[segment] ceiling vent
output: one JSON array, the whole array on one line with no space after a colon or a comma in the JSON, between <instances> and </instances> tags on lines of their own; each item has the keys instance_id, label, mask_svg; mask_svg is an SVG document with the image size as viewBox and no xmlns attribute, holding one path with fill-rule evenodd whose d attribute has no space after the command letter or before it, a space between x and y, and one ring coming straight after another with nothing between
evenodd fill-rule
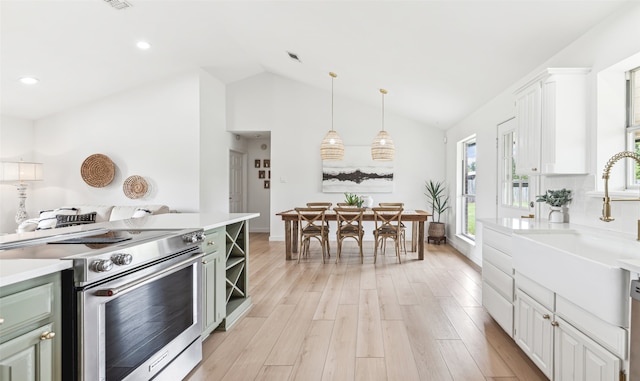
<instances>
[{"instance_id":1,"label":"ceiling vent","mask_svg":"<svg viewBox=\"0 0 640 381\"><path fill-rule=\"evenodd\" d=\"M124 0L103 0L112 7L118 10L126 9L127 8L132 7L132 5L128 2Z\"/></svg>"}]
</instances>

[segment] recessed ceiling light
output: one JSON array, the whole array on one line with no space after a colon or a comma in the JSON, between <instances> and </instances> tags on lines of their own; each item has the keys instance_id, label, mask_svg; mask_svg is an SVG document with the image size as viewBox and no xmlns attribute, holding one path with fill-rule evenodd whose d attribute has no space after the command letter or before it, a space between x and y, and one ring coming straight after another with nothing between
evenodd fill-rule
<instances>
[{"instance_id":1,"label":"recessed ceiling light","mask_svg":"<svg viewBox=\"0 0 640 381\"><path fill-rule=\"evenodd\" d=\"M145 41L138 41L136 44L137 47L142 50L148 50L151 46L151 44Z\"/></svg>"},{"instance_id":2,"label":"recessed ceiling light","mask_svg":"<svg viewBox=\"0 0 640 381\"><path fill-rule=\"evenodd\" d=\"M22 77L18 80L24 84L30 85L37 84L39 81L39 79L32 77L24 76L26 77Z\"/></svg>"}]
</instances>

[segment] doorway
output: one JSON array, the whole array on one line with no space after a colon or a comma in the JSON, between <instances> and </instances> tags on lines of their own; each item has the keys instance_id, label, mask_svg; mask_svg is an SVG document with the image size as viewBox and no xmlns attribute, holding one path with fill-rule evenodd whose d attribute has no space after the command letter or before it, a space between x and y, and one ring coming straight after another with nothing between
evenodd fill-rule
<instances>
[{"instance_id":1,"label":"doorway","mask_svg":"<svg viewBox=\"0 0 640 381\"><path fill-rule=\"evenodd\" d=\"M243 161L245 155L236 151L230 150L229 163L229 213L240 213L244 212L244 189L243 185L244 181Z\"/></svg>"}]
</instances>

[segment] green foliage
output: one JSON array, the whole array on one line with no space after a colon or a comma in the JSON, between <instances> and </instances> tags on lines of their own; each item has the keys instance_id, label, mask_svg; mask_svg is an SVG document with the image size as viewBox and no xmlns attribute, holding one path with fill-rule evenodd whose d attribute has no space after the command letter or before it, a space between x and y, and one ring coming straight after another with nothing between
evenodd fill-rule
<instances>
[{"instance_id":1,"label":"green foliage","mask_svg":"<svg viewBox=\"0 0 640 381\"><path fill-rule=\"evenodd\" d=\"M536 202L544 202L551 206L560 207L570 203L572 199L572 191L564 188L560 190L547 190L545 194L536 196L537 197Z\"/></svg>"},{"instance_id":2,"label":"green foliage","mask_svg":"<svg viewBox=\"0 0 640 381\"><path fill-rule=\"evenodd\" d=\"M449 197L446 190L444 183L439 181L435 182L431 180L425 182L426 195L428 199L428 204L431 209L432 213L432 221L436 222L440 222L440 218L443 213L449 208Z\"/></svg>"},{"instance_id":3,"label":"green foliage","mask_svg":"<svg viewBox=\"0 0 640 381\"><path fill-rule=\"evenodd\" d=\"M363 198L355 194L351 193L345 193L345 202L349 205L358 206L356 207L361 208L363 204L364 200Z\"/></svg>"}]
</instances>

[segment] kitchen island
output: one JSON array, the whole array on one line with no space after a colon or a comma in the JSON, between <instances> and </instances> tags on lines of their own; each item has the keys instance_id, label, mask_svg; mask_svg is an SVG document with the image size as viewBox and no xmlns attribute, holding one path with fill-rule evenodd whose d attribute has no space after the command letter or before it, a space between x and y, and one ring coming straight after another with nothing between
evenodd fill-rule
<instances>
[{"instance_id":1,"label":"kitchen island","mask_svg":"<svg viewBox=\"0 0 640 381\"><path fill-rule=\"evenodd\" d=\"M84 256L83 251L111 256L113 262L95 267L94 271L109 271L136 262L138 253L132 248L155 242L155 237L172 237L188 243L191 248L201 247L200 254L192 261L203 263L187 267L181 274L193 273L194 287L187 293L193 295L194 316L199 316L197 336L204 329L209 333L218 326L227 329L249 309L251 301L248 291L247 267L249 260L248 220L257 217L257 213L230 214L218 213L208 214L190 213L186 214L168 214L94 224L89 226L65 228L3 236L0 242L6 246L16 242L22 245L37 244L23 249L0 250L0 317L6 321L0 328L0 365L7 367L14 374L32 374L37 369L44 371L48 380L67 380L68 374L77 374L66 360L61 362L61 341L77 330L65 326L65 321L74 320L74 316L63 316L61 311L75 315L72 307L61 308L66 290L71 289L61 279L60 273L75 274L68 269L78 265L75 260L48 258L50 251L62 258L72 252L76 257ZM45 244L48 239L58 241L66 234L87 233L89 237L104 236L106 231L117 236L122 233L134 237L128 241L106 245L58 243L54 245ZM180 364L157 367L164 372L170 368L189 372L180 355L175 362ZM17 355L34 350L42 354L36 358L30 357L15 361ZM205 237L200 233L202 229L210 235ZM30 259L27 253L38 253ZM3 254L8 257L21 259L2 259ZM88 347L83 342L78 347ZM195 348L189 353L196 354Z\"/></svg>"}]
</instances>

